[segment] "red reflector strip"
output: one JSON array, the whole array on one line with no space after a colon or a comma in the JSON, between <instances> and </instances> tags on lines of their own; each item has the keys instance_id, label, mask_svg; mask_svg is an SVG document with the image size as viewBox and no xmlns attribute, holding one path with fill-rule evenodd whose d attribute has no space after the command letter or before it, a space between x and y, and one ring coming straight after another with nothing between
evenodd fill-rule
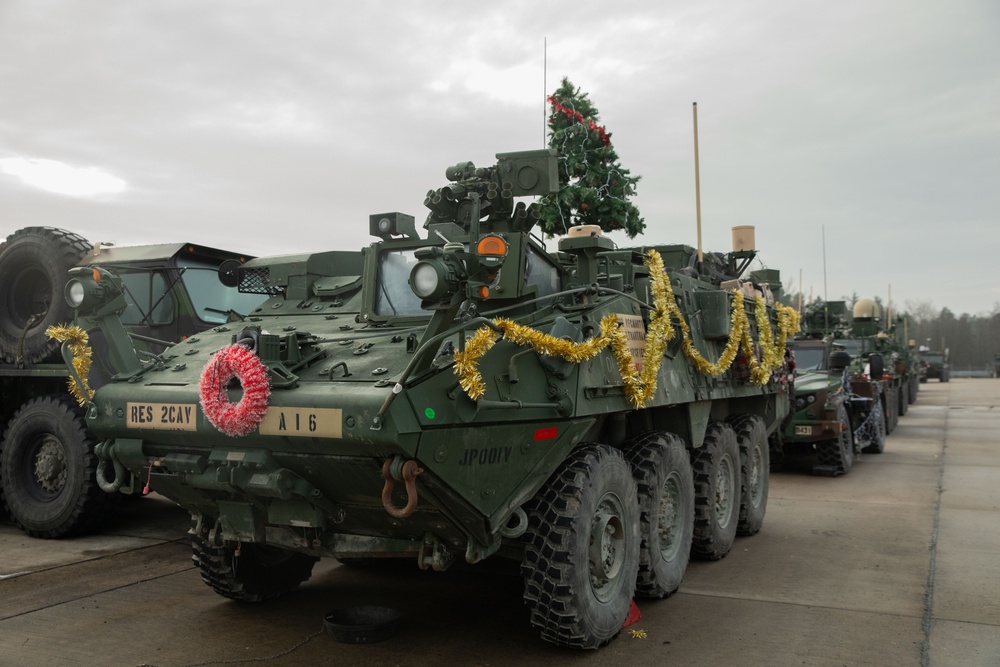
<instances>
[{"instance_id":1,"label":"red reflector strip","mask_svg":"<svg viewBox=\"0 0 1000 667\"><path fill-rule=\"evenodd\" d=\"M535 431L534 438L535 441L549 440L557 438L558 434L558 428L543 428Z\"/></svg>"}]
</instances>

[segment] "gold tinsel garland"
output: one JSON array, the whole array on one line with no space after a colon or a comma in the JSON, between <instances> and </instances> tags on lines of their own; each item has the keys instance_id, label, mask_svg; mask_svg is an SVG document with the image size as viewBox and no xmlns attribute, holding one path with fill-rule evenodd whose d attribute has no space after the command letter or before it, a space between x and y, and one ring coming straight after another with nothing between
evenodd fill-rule
<instances>
[{"instance_id":1,"label":"gold tinsel garland","mask_svg":"<svg viewBox=\"0 0 1000 667\"><path fill-rule=\"evenodd\" d=\"M776 341L770 325L764 300L757 295L755 309L761 359L755 354L742 291L734 289L729 339L719 359L713 363L704 358L693 345L688 326L678 306L661 258L657 251L649 250L644 261L649 270L654 305L645 341L645 357L651 361L638 371L627 345L627 340L615 314L606 315L600 322L600 335L579 343L558 338L504 318L494 320L495 329L489 326L480 327L466 343L465 349L454 353L454 371L469 398L476 399L485 394L486 386L478 367L478 360L490 350L500 337L520 346L530 346L539 354L557 356L574 363L581 363L593 358L609 345L622 377L626 395L635 407L641 407L655 395L658 374L668 343L676 335L670 317L676 318L682 334L682 350L692 365L701 373L714 376L724 373L730 367L741 347L748 361L752 383L760 385L767 383L772 371L783 364L786 338L799 329L798 312L776 303L779 332Z\"/></svg>"},{"instance_id":2,"label":"gold tinsel garland","mask_svg":"<svg viewBox=\"0 0 1000 667\"><path fill-rule=\"evenodd\" d=\"M89 337L86 331L77 326L56 325L48 327L45 332L47 336L60 342L69 342L69 348L73 353L73 366L83 385L82 387L78 386L75 378L71 376L68 381L68 389L82 407L94 396L94 391L89 387L88 380L89 373L92 363L92 351L89 345Z\"/></svg>"}]
</instances>

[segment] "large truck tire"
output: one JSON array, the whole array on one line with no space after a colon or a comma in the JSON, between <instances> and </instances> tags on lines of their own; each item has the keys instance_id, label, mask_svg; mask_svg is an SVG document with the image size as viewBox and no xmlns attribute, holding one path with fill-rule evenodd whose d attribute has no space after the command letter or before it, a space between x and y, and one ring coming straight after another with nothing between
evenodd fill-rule
<instances>
[{"instance_id":1,"label":"large truck tire","mask_svg":"<svg viewBox=\"0 0 1000 667\"><path fill-rule=\"evenodd\" d=\"M47 227L27 227L14 232L0 246L0 359L11 363L21 361L32 363L49 360L56 354L59 344L44 333L49 326L66 323L73 319L73 311L64 299L64 288L68 279L67 272L86 256L92 248L91 244L81 237L68 231Z\"/></svg>"},{"instance_id":2,"label":"large truck tire","mask_svg":"<svg viewBox=\"0 0 1000 667\"><path fill-rule=\"evenodd\" d=\"M733 427L725 422L710 420L702 446L691 453L695 496L694 527L691 556L703 560L719 560L728 554L735 539L738 525L742 485L739 447Z\"/></svg>"},{"instance_id":3,"label":"large truck tire","mask_svg":"<svg viewBox=\"0 0 1000 667\"><path fill-rule=\"evenodd\" d=\"M759 416L746 414L736 414L727 419L735 431L740 453L741 488L739 518L737 529L737 536L751 536L757 534L763 525L769 492L770 452L765 424Z\"/></svg>"},{"instance_id":4,"label":"large truck tire","mask_svg":"<svg viewBox=\"0 0 1000 667\"><path fill-rule=\"evenodd\" d=\"M524 535L525 549L521 570L525 585L523 598L530 611L530 622L546 641L573 648L595 649L606 644L619 633L629 613L636 585L639 563L640 533L637 489L631 468L619 451L603 445L585 444L575 450L530 502L528 529Z\"/></svg>"},{"instance_id":5,"label":"large truck tire","mask_svg":"<svg viewBox=\"0 0 1000 667\"><path fill-rule=\"evenodd\" d=\"M688 564L693 534L694 506L693 476L688 452L682 438L671 433L653 431L643 434L627 445L625 449L637 486L640 515L640 538L639 567L636 584L636 595L652 598L663 598L672 594L679 588Z\"/></svg>"},{"instance_id":6,"label":"large truck tire","mask_svg":"<svg viewBox=\"0 0 1000 667\"><path fill-rule=\"evenodd\" d=\"M94 452L94 438L85 427L83 410L67 395L54 395L34 398L26 402L9 422L0 449L0 495L7 512L18 527L30 536L44 538L60 538L90 532L106 518L110 509L109 495L100 490L96 480L97 457Z\"/></svg>"}]
</instances>

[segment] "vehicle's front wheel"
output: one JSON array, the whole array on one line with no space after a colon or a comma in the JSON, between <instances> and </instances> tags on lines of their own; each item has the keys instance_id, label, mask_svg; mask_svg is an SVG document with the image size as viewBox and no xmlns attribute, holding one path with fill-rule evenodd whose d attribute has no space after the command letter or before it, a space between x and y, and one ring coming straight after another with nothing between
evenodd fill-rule
<instances>
[{"instance_id":1,"label":"vehicle's front wheel","mask_svg":"<svg viewBox=\"0 0 1000 667\"><path fill-rule=\"evenodd\" d=\"M813 470L815 475L836 476L847 474L853 466L855 455L854 442L851 423L846 409L842 403L837 410L839 432L836 438L816 443L818 464Z\"/></svg>"},{"instance_id":2,"label":"vehicle's front wheel","mask_svg":"<svg viewBox=\"0 0 1000 667\"><path fill-rule=\"evenodd\" d=\"M16 525L30 536L44 538L60 538L85 533L95 528L108 514L110 497L98 487L96 477L97 460L94 451L94 438L85 427L84 412L68 395L54 395L34 398L26 402L9 422L0 449L0 495L7 510Z\"/></svg>"},{"instance_id":3,"label":"vehicle's front wheel","mask_svg":"<svg viewBox=\"0 0 1000 667\"><path fill-rule=\"evenodd\" d=\"M540 490L528 507L528 528L524 536L525 550L521 571L524 578L524 600L530 611L530 621L546 641L569 647L587 649L601 647L616 636L628 614L635 589L639 558L639 510L632 470L619 451L607 446L588 444L576 449Z\"/></svg>"},{"instance_id":4,"label":"vehicle's front wheel","mask_svg":"<svg viewBox=\"0 0 1000 667\"><path fill-rule=\"evenodd\" d=\"M193 527L190 534L193 551L192 561L199 569L204 582L220 595L242 602L259 602L294 590L311 576L312 570L318 558L297 552L264 544L248 543L235 544L227 542L220 546L210 545L206 528L199 533Z\"/></svg>"}]
</instances>

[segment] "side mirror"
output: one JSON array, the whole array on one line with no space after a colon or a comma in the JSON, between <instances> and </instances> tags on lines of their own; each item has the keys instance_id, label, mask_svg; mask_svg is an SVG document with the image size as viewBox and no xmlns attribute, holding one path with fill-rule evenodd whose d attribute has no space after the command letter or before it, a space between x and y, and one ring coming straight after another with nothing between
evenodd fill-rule
<instances>
[{"instance_id":1,"label":"side mirror","mask_svg":"<svg viewBox=\"0 0 1000 667\"><path fill-rule=\"evenodd\" d=\"M872 353L869 357L869 376L873 379L880 379L883 377L885 368L883 355L876 353Z\"/></svg>"},{"instance_id":2,"label":"side mirror","mask_svg":"<svg viewBox=\"0 0 1000 667\"><path fill-rule=\"evenodd\" d=\"M238 260L230 258L223 261L218 268L218 276L221 283L227 287L237 287L239 283L238 268L242 265Z\"/></svg>"}]
</instances>

